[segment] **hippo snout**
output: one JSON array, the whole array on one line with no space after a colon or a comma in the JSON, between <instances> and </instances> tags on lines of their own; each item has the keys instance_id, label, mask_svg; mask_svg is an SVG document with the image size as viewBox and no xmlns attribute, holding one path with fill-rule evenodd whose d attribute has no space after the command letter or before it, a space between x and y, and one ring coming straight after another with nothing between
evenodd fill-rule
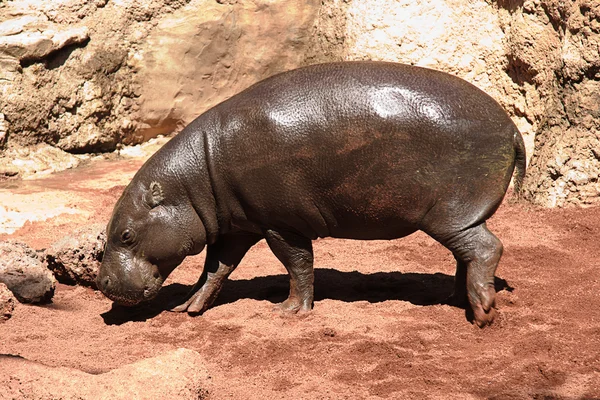
<instances>
[{"instance_id":1,"label":"hippo snout","mask_svg":"<svg viewBox=\"0 0 600 400\"><path fill-rule=\"evenodd\" d=\"M96 279L96 284L99 290L107 297L120 305L133 306L156 297L161 287L164 280L157 271L156 266L145 266L141 272L139 267L139 269L120 274L113 273L110 268L103 265Z\"/></svg>"},{"instance_id":2,"label":"hippo snout","mask_svg":"<svg viewBox=\"0 0 600 400\"><path fill-rule=\"evenodd\" d=\"M131 285L127 288L124 287L114 275L112 276L108 274L104 274L97 277L96 282L98 288L106 297L119 304L127 306L132 306L144 301L143 291Z\"/></svg>"}]
</instances>

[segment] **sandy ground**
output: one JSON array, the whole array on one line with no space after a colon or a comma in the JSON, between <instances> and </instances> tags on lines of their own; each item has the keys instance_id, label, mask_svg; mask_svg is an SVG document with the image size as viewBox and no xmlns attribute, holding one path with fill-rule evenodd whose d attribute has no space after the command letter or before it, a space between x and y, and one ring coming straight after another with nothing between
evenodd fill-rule
<instances>
[{"instance_id":1,"label":"sandy ground","mask_svg":"<svg viewBox=\"0 0 600 400\"><path fill-rule=\"evenodd\" d=\"M151 303L131 309L114 306L102 294L87 288L59 285L52 304L44 306L18 305L11 319L0 325L0 354L16 355L52 366L64 366L96 374L182 347L201 353L212 378L211 399L348 399L379 398L402 399L600 399L600 208L544 210L524 205L504 204L488 224L506 247L497 275L499 319L492 327L480 329L468 322L465 310L441 304L452 288L454 260L447 250L422 233L394 241L357 241L326 239L314 242L316 270L316 298L314 311L306 315L288 317L272 312L273 304L285 299L289 285L285 271L263 241L252 248L221 293L216 305L200 317L169 312L165 309L182 297L201 273L204 254L189 258L171 276L157 298ZM0 197L19 196L19 207L29 203L29 211L63 206L75 211L28 223L13 233L0 235L0 240L19 239L40 250L81 224L106 221L124 185L142 162L131 161L103 164L58 174L36 181L9 181L0 183Z\"/></svg>"}]
</instances>

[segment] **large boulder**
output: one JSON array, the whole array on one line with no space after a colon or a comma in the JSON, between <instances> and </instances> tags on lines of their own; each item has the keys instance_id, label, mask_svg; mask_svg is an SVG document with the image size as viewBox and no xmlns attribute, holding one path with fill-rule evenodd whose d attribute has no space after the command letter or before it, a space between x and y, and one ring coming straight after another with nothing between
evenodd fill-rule
<instances>
[{"instance_id":1,"label":"large boulder","mask_svg":"<svg viewBox=\"0 0 600 400\"><path fill-rule=\"evenodd\" d=\"M59 282L67 284L77 284L96 288L95 280L103 257L106 240L106 225L102 224L94 224L78 228L71 234L64 237L56 242L44 252L44 257L50 270L52 271Z\"/></svg>"},{"instance_id":2,"label":"large boulder","mask_svg":"<svg viewBox=\"0 0 600 400\"><path fill-rule=\"evenodd\" d=\"M182 127L208 108L273 74L298 67L304 63L311 44L311 35L321 2L317 0L298 1L294 0L239 0L235 1L193 0L188 4L161 20L138 51L130 56L130 63L138 72L136 79L140 88L140 100L139 124L136 135L144 139Z\"/></svg>"},{"instance_id":3,"label":"large boulder","mask_svg":"<svg viewBox=\"0 0 600 400\"><path fill-rule=\"evenodd\" d=\"M22 62L30 62L42 60L47 57L52 53L70 45L80 44L90 39L87 27L78 27L60 30L56 30L49 28L42 31L33 31L25 30L24 26L31 23L31 18L26 17L8 21L0 25L0 31L4 31L4 35L0 36L0 54L7 58L11 57Z\"/></svg>"},{"instance_id":4,"label":"large boulder","mask_svg":"<svg viewBox=\"0 0 600 400\"><path fill-rule=\"evenodd\" d=\"M0 242L0 283L4 283L12 292L19 301L25 303L37 303L49 301L52 297L55 289L56 281L53 275L40 260L36 252L25 244L14 242Z\"/></svg>"},{"instance_id":5,"label":"large boulder","mask_svg":"<svg viewBox=\"0 0 600 400\"><path fill-rule=\"evenodd\" d=\"M48 143L70 153L78 153L114 150L119 143L126 139L135 128L132 119L138 108L139 93L133 81L136 72L127 65L129 54L134 54L161 17L186 4L190 0L137 0L107 1L67 0L43 2L36 0L22 0L0 3L0 109L5 117L4 132L0 131L0 146L11 148Z\"/></svg>"},{"instance_id":6,"label":"large boulder","mask_svg":"<svg viewBox=\"0 0 600 400\"><path fill-rule=\"evenodd\" d=\"M53 2L23 0L0 5L0 108L5 118L0 120L0 147L13 148L36 145L44 142L71 153L78 153L115 150L118 144L139 142L162 133L172 133L209 107L267 76L302 65L321 1L271 0L136 0L106 1L64 0ZM10 160L0 160L0 169L13 174Z\"/></svg>"},{"instance_id":7,"label":"large boulder","mask_svg":"<svg viewBox=\"0 0 600 400\"><path fill-rule=\"evenodd\" d=\"M152 358L146 359L97 375L65 367L51 367L15 356L0 355L0 386L3 392L1 396L11 399L143 399L164 399L199 400L207 398L210 390L210 377L206 369L204 360L197 352L181 348Z\"/></svg>"}]
</instances>

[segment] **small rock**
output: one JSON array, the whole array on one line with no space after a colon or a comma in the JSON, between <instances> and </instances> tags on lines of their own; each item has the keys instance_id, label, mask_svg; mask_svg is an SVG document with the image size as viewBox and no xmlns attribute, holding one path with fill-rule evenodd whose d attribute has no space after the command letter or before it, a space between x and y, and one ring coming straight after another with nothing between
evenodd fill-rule
<instances>
[{"instance_id":1,"label":"small rock","mask_svg":"<svg viewBox=\"0 0 600 400\"><path fill-rule=\"evenodd\" d=\"M4 283L0 283L0 323L5 321L9 319L12 315L16 302L17 301L13 294Z\"/></svg>"},{"instance_id":2,"label":"small rock","mask_svg":"<svg viewBox=\"0 0 600 400\"><path fill-rule=\"evenodd\" d=\"M106 242L106 235L105 231L106 225L102 224L92 224L78 229L70 235L64 237L53 244L50 248L46 250L44 256L49 268L55 275L59 282L67 284L77 284L96 288L95 281L102 259Z\"/></svg>"},{"instance_id":3,"label":"small rock","mask_svg":"<svg viewBox=\"0 0 600 400\"><path fill-rule=\"evenodd\" d=\"M582 186L588 183L589 181L589 176L583 172L582 171L574 170L569 170L565 175L565 179L572 182L576 185L578 186Z\"/></svg>"},{"instance_id":4,"label":"small rock","mask_svg":"<svg viewBox=\"0 0 600 400\"><path fill-rule=\"evenodd\" d=\"M83 43L89 39L88 27L76 27L63 30L56 30L48 29L42 32L38 31L26 31L18 34L0 37L0 53L13 57L19 60L40 60L46 57L51 53L66 46Z\"/></svg>"},{"instance_id":5,"label":"small rock","mask_svg":"<svg viewBox=\"0 0 600 400\"><path fill-rule=\"evenodd\" d=\"M335 337L336 335L336 333L334 329L330 328L324 328L322 332L323 335L329 337Z\"/></svg>"},{"instance_id":6,"label":"small rock","mask_svg":"<svg viewBox=\"0 0 600 400\"><path fill-rule=\"evenodd\" d=\"M0 242L0 283L4 283L21 303L37 303L49 301L53 296L56 283L54 276L42 263L39 259L36 252L25 244L14 242Z\"/></svg>"},{"instance_id":7,"label":"small rock","mask_svg":"<svg viewBox=\"0 0 600 400\"><path fill-rule=\"evenodd\" d=\"M39 24L42 20L41 18L36 16L30 15L27 15L16 18L12 18L0 23L0 36L9 36L18 34L24 31L26 27L30 25Z\"/></svg>"},{"instance_id":8,"label":"small rock","mask_svg":"<svg viewBox=\"0 0 600 400\"><path fill-rule=\"evenodd\" d=\"M16 149L7 149L4 153L4 157L0 157L0 169L5 175L18 174L24 178L36 174L42 175L73 168L81 164L84 157L74 155L52 146L46 144L28 148L26 153L21 153Z\"/></svg>"},{"instance_id":9,"label":"small rock","mask_svg":"<svg viewBox=\"0 0 600 400\"><path fill-rule=\"evenodd\" d=\"M18 167L15 166L11 164L6 163L6 159L0 158L0 176L9 177L13 177L18 175L20 171L19 171Z\"/></svg>"}]
</instances>

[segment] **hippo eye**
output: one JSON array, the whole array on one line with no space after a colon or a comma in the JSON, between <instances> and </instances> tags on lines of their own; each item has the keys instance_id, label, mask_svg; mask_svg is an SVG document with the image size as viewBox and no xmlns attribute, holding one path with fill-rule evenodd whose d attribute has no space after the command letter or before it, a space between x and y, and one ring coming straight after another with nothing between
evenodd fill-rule
<instances>
[{"instance_id":1,"label":"hippo eye","mask_svg":"<svg viewBox=\"0 0 600 400\"><path fill-rule=\"evenodd\" d=\"M131 244L133 241L134 237L134 233L133 231L129 229L125 229L121 234L121 242L125 244Z\"/></svg>"}]
</instances>

